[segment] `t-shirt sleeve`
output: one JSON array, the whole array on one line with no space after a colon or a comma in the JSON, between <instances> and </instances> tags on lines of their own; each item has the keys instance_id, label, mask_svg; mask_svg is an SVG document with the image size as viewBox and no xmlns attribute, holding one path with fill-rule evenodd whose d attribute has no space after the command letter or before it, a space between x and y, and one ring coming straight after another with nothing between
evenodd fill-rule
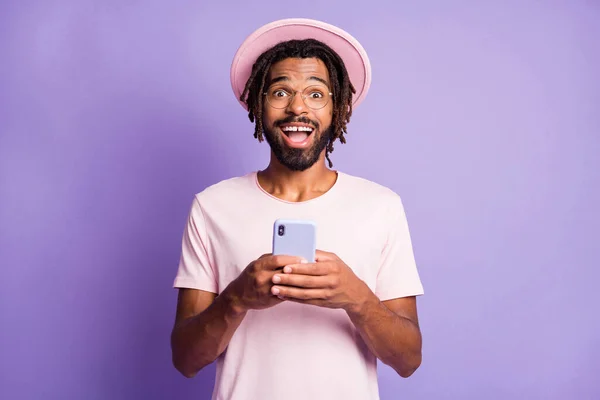
<instances>
[{"instance_id":1,"label":"t-shirt sleeve","mask_svg":"<svg viewBox=\"0 0 600 400\"><path fill-rule=\"evenodd\" d=\"M388 231L387 240L382 252L380 265L377 277L376 286L376 295L383 301L403 297L421 295L424 293L422 283L417 269L409 229L405 212L401 199L396 194L391 205L388 209L387 222L388 220Z\"/></svg>"},{"instance_id":2,"label":"t-shirt sleeve","mask_svg":"<svg viewBox=\"0 0 600 400\"><path fill-rule=\"evenodd\" d=\"M197 197L195 197L188 215L187 222L183 233L181 254L178 268L174 283L174 288L191 288L216 293L218 287L214 267L210 255L209 242L207 236L207 227L201 205Z\"/></svg>"}]
</instances>

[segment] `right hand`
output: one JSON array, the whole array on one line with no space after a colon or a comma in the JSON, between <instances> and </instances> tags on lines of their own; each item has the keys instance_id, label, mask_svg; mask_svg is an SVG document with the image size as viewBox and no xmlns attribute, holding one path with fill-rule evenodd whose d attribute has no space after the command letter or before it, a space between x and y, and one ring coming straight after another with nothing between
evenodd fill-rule
<instances>
[{"instance_id":1,"label":"right hand","mask_svg":"<svg viewBox=\"0 0 600 400\"><path fill-rule=\"evenodd\" d=\"M287 265L297 264L302 262L302 258L290 256L265 254L249 264L235 280L230 283L226 290L230 296L234 309L239 312L244 312L254 309L254 310L265 309L277 305L283 301L271 293L273 275Z\"/></svg>"}]
</instances>

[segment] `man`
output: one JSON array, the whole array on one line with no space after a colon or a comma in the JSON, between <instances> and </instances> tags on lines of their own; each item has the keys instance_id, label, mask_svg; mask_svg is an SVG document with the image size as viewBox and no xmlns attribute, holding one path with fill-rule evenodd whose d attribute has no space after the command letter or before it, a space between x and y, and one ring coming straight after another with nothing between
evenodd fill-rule
<instances>
[{"instance_id":1,"label":"man","mask_svg":"<svg viewBox=\"0 0 600 400\"><path fill-rule=\"evenodd\" d=\"M217 371L213 399L260 400L379 399L376 366L377 357L406 378L421 364L421 340L415 297L424 293L415 264L406 218L400 198L393 191L369 181L332 170L329 157L336 139L343 142L353 108L365 97L370 81L370 63L360 44L346 32L317 20L296 19L277 21L259 29L244 42L236 54L231 73L233 90L255 124L255 137L268 142L272 151L269 165L265 170L226 180L209 187L195 196L183 238L182 255L174 285L179 291L176 320L172 335L173 365L188 378L216 359ZM309 263L290 255L270 256L273 224L277 218L310 219L318 223L316 263Z\"/></svg>"}]
</instances>

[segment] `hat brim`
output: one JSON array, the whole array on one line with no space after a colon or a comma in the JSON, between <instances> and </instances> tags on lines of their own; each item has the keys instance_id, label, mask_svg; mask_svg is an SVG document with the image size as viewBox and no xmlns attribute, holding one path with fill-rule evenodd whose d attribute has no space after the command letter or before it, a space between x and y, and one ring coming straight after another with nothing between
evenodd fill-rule
<instances>
[{"instance_id":1,"label":"hat brim","mask_svg":"<svg viewBox=\"0 0 600 400\"><path fill-rule=\"evenodd\" d=\"M247 110L247 105L240 99L252 70L254 63L261 54L281 42L291 40L313 39L323 42L334 50L342 59L348 72L349 78L356 91L353 97L353 108L357 107L365 98L371 83L371 66L366 52L360 43L348 33L337 27L317 20L293 18L276 21L263 26L247 37L235 54L231 67L230 76L232 88L239 103Z\"/></svg>"}]
</instances>

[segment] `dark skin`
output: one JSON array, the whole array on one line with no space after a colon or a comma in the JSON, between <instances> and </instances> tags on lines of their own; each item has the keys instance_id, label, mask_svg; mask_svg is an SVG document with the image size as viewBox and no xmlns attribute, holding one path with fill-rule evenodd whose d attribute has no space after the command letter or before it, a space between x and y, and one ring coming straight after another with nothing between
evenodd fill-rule
<instances>
[{"instance_id":1,"label":"dark skin","mask_svg":"<svg viewBox=\"0 0 600 400\"><path fill-rule=\"evenodd\" d=\"M354 273L336 254L318 250L315 263L305 263L296 257L264 255L254 261L218 296L213 293L191 289L180 289L175 324L172 334L173 365L186 377L192 377L205 366L213 362L226 348L231 338L249 310L258 310L275 306L283 301L291 301L319 307L335 308L344 310L373 354L403 377L409 377L420 366L422 341L419 326L415 296L382 301ZM322 151L316 163L302 171L291 171L272 154L268 167L258 175L259 184L272 195L287 201L306 201L324 194L333 186L337 178L336 172L329 170L325 163L325 151ZM286 109L275 109L266 104L263 115L265 130L270 130L274 139L288 144L276 123L291 116L308 118L319 126L310 136L308 143L299 146L308 150L318 142L319 135L332 124L332 103L319 110L312 110L305 105L298 92ZM318 84L327 85L329 77L325 66L319 59L286 59L272 65L269 80L283 80L290 89L301 91L307 86Z\"/></svg>"}]
</instances>

